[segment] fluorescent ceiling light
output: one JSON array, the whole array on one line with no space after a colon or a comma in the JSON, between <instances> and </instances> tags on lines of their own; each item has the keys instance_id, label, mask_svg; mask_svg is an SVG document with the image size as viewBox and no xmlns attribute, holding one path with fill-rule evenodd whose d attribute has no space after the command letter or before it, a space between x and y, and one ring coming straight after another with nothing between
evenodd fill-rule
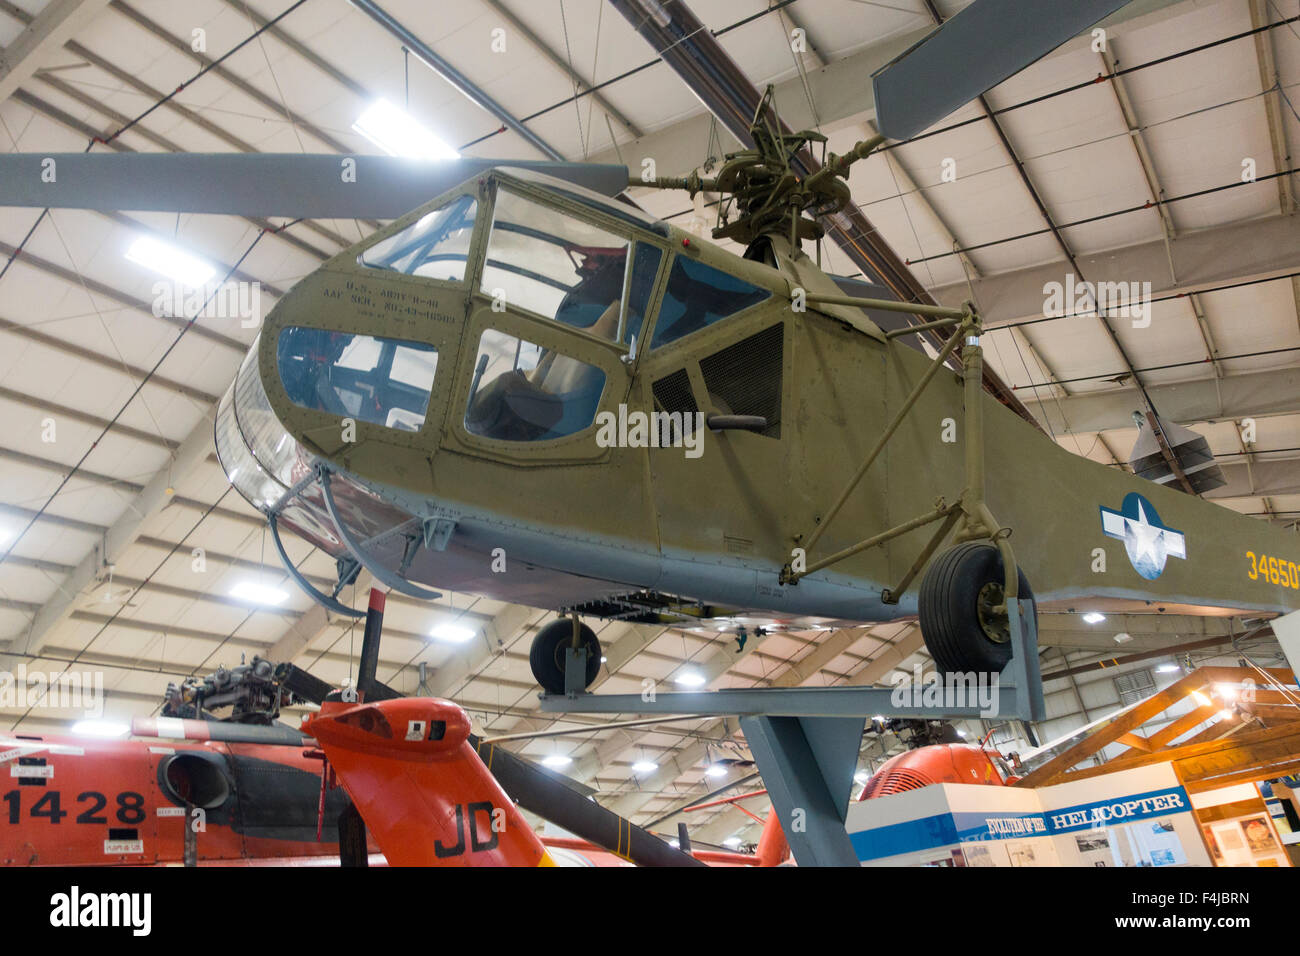
<instances>
[{"instance_id":1,"label":"fluorescent ceiling light","mask_svg":"<svg viewBox=\"0 0 1300 956\"><path fill-rule=\"evenodd\" d=\"M680 685L687 687L699 687L703 686L707 683L707 679L697 671L689 670L682 672L675 677L675 682Z\"/></svg>"},{"instance_id":2,"label":"fluorescent ceiling light","mask_svg":"<svg viewBox=\"0 0 1300 956\"><path fill-rule=\"evenodd\" d=\"M443 623L434 627L430 632L430 637L451 643L465 643L474 637L477 631L465 625L450 623Z\"/></svg>"},{"instance_id":3,"label":"fluorescent ceiling light","mask_svg":"<svg viewBox=\"0 0 1300 956\"><path fill-rule=\"evenodd\" d=\"M632 764L632 770L637 773L650 773L658 769L658 764L654 762L646 760L642 760Z\"/></svg>"},{"instance_id":4,"label":"fluorescent ceiling light","mask_svg":"<svg viewBox=\"0 0 1300 956\"><path fill-rule=\"evenodd\" d=\"M216 274L216 269L210 264L178 247L149 236L141 236L130 246L125 255L127 259L188 286L195 287L202 286Z\"/></svg>"},{"instance_id":5,"label":"fluorescent ceiling light","mask_svg":"<svg viewBox=\"0 0 1300 956\"><path fill-rule=\"evenodd\" d=\"M1156 668L1157 673L1172 673L1181 670L1180 666L1176 664L1163 664Z\"/></svg>"},{"instance_id":6,"label":"fluorescent ceiling light","mask_svg":"<svg viewBox=\"0 0 1300 956\"><path fill-rule=\"evenodd\" d=\"M1089 624L1097 624L1106 620L1105 615L1098 612L1089 612L1082 615L1082 619Z\"/></svg>"},{"instance_id":7,"label":"fluorescent ceiling light","mask_svg":"<svg viewBox=\"0 0 1300 956\"><path fill-rule=\"evenodd\" d=\"M288 597L288 592L251 581L240 581L229 592L231 596L243 601L256 604L275 606L282 604Z\"/></svg>"},{"instance_id":8,"label":"fluorescent ceiling light","mask_svg":"<svg viewBox=\"0 0 1300 956\"><path fill-rule=\"evenodd\" d=\"M860 784L864 784L869 779L869 775L864 771L860 770L854 774L854 780Z\"/></svg>"},{"instance_id":9,"label":"fluorescent ceiling light","mask_svg":"<svg viewBox=\"0 0 1300 956\"><path fill-rule=\"evenodd\" d=\"M705 775L711 778L715 778L723 776L727 774L727 768L719 764L713 764L705 769Z\"/></svg>"},{"instance_id":10,"label":"fluorescent ceiling light","mask_svg":"<svg viewBox=\"0 0 1300 956\"><path fill-rule=\"evenodd\" d=\"M723 840L723 845L733 848L738 848L741 844L740 837L732 836Z\"/></svg>"},{"instance_id":11,"label":"fluorescent ceiling light","mask_svg":"<svg viewBox=\"0 0 1300 956\"><path fill-rule=\"evenodd\" d=\"M129 725L112 721L87 719L76 722L71 729L71 733L75 735L102 737L119 737L126 736L130 730Z\"/></svg>"},{"instance_id":12,"label":"fluorescent ceiling light","mask_svg":"<svg viewBox=\"0 0 1300 956\"><path fill-rule=\"evenodd\" d=\"M380 99L365 110L353 125L353 129L390 155L418 159L448 160L459 158L459 153L444 142L406 112L384 99Z\"/></svg>"},{"instance_id":13,"label":"fluorescent ceiling light","mask_svg":"<svg viewBox=\"0 0 1300 956\"><path fill-rule=\"evenodd\" d=\"M554 753L547 756L541 761L544 766L553 769L559 769L567 766L572 763L572 758L566 755L557 753Z\"/></svg>"}]
</instances>

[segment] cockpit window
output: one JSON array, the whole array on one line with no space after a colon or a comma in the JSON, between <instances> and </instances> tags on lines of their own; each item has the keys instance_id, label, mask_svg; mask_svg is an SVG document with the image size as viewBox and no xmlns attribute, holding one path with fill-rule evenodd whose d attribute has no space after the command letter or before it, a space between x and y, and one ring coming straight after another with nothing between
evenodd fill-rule
<instances>
[{"instance_id":1,"label":"cockpit window","mask_svg":"<svg viewBox=\"0 0 1300 956\"><path fill-rule=\"evenodd\" d=\"M481 286L483 292L506 307L523 309L613 341L616 337L630 241L551 207L530 201L503 189L498 193Z\"/></svg>"},{"instance_id":2,"label":"cockpit window","mask_svg":"<svg viewBox=\"0 0 1300 956\"><path fill-rule=\"evenodd\" d=\"M679 255L673 264L651 343L652 347L662 346L708 326L770 297L770 291L700 262Z\"/></svg>"},{"instance_id":3,"label":"cockpit window","mask_svg":"<svg viewBox=\"0 0 1300 956\"><path fill-rule=\"evenodd\" d=\"M345 418L354 418L400 430L418 431L424 422L437 364L437 350L433 345L301 327L286 327L280 334L277 346L277 367L287 395L296 405Z\"/></svg>"},{"instance_id":4,"label":"cockpit window","mask_svg":"<svg viewBox=\"0 0 1300 956\"><path fill-rule=\"evenodd\" d=\"M524 442L552 439L577 433L593 423L605 383L605 373L598 367L497 330L487 329L481 336L464 426L472 434L493 439Z\"/></svg>"},{"instance_id":5,"label":"cockpit window","mask_svg":"<svg viewBox=\"0 0 1300 956\"><path fill-rule=\"evenodd\" d=\"M462 195L441 208L428 213L412 225L362 252L358 260L365 266L440 280L464 281L477 204L474 196Z\"/></svg>"}]
</instances>

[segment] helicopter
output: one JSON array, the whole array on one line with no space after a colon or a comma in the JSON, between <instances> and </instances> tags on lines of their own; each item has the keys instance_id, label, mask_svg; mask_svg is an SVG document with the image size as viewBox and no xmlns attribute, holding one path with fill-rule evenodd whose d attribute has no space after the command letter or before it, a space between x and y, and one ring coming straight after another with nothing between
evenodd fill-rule
<instances>
[{"instance_id":1,"label":"helicopter","mask_svg":"<svg viewBox=\"0 0 1300 956\"><path fill-rule=\"evenodd\" d=\"M386 594L371 588L356 682L337 689L301 668L256 657L246 664L168 685L157 717L135 717L130 741L65 735L0 735L0 767L9 767L15 787L4 794L5 812L0 818L0 865L240 865L348 866L777 866L791 854L778 818L769 813L755 853L693 844L681 827L676 846L597 805L577 784L473 734L467 712L450 700L405 697L375 678ZM524 808L557 825L564 835L536 834L519 812ZM317 705L296 729L280 720L282 706Z\"/></svg>"},{"instance_id":2,"label":"helicopter","mask_svg":"<svg viewBox=\"0 0 1300 956\"><path fill-rule=\"evenodd\" d=\"M882 132L802 177L792 160L825 137L780 126L768 94L752 118L750 147L727 155L710 175L644 179L621 166L480 159L422 162L381 157L102 154L0 157L0 204L395 219L298 282L271 310L216 413L215 447L231 484L265 517L286 570L315 601L338 614L362 616L338 598L363 568L388 589L432 600L441 588L554 610L561 616L534 635L529 663L544 691L564 694L566 649L583 650L588 686L600 671L600 643L582 617L767 630L916 618L939 671L998 673L1012 655L1010 601L1061 609L1086 596L1117 610L1159 605L1186 614L1231 607L1270 616L1300 609L1300 548L1294 536L1165 485L1071 455L984 389L980 310L901 302L882 287L829 275L807 251L849 203L848 171L888 141L920 130L1121 4L1078 3L1085 20L1051 24L990 74L948 84L902 120L885 122L885 105L918 69L914 49L876 77ZM631 185L719 195L714 237L743 245L740 255L646 214L619 195ZM338 583L324 592L296 571L280 538L285 529L335 558ZM1153 440L1172 471L1182 470L1163 426L1152 418ZM991 4L980 0L931 36L943 33ZM47 161L57 164L57 180L41 179ZM931 61L946 48L926 38Z\"/></svg>"}]
</instances>

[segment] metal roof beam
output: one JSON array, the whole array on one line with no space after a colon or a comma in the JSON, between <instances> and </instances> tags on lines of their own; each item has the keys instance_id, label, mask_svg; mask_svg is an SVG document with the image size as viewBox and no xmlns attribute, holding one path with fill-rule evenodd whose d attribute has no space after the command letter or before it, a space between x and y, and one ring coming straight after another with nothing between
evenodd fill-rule
<instances>
[{"instance_id":1,"label":"metal roof beam","mask_svg":"<svg viewBox=\"0 0 1300 956\"><path fill-rule=\"evenodd\" d=\"M27 80L56 57L64 44L102 12L109 0L50 0L40 12L28 22L22 33L0 53L0 102L4 102Z\"/></svg>"},{"instance_id":2,"label":"metal roof beam","mask_svg":"<svg viewBox=\"0 0 1300 956\"><path fill-rule=\"evenodd\" d=\"M136 381L149 376L148 370L122 362L116 356L110 357L102 352L87 348L59 338L18 322L0 318L0 333L6 333L122 374ZM220 396L212 395L179 381L155 374L149 377L151 384L191 399L205 407L215 404ZM148 441L158 437L133 429L127 429L141 435L149 435Z\"/></svg>"},{"instance_id":3,"label":"metal roof beam","mask_svg":"<svg viewBox=\"0 0 1300 956\"><path fill-rule=\"evenodd\" d=\"M710 753L709 744L701 741L684 748L665 758L656 772L637 782L638 789L626 793L607 803L607 808L620 815L626 817L641 810L646 804L657 798L684 774L693 770L700 761L707 759ZM729 736L739 731L739 721L734 718L721 718L710 723L710 728L717 728L722 736ZM739 777L750 771L741 772L732 767L727 773L733 777ZM719 778L712 783L720 786L725 780Z\"/></svg>"},{"instance_id":4,"label":"metal roof beam","mask_svg":"<svg viewBox=\"0 0 1300 956\"><path fill-rule=\"evenodd\" d=\"M830 633L812 652L793 664L772 680L770 686L781 688L803 686L819 674L830 663L864 636L870 636L884 643L876 649L878 654L889 654L894 645L871 633L871 629L847 628ZM701 726L698 732L705 732L722 722L710 722ZM681 806L688 805L695 797L682 801ZM668 817L662 822L670 822L672 818Z\"/></svg>"},{"instance_id":5,"label":"metal roof beam","mask_svg":"<svg viewBox=\"0 0 1300 956\"><path fill-rule=\"evenodd\" d=\"M263 521L252 514L237 510L222 508L214 508L208 503L177 495L173 493L166 502L191 511L206 512L210 509L213 515L258 529L263 526ZM10 449L0 447L0 458L31 467L61 475L65 474L71 469L69 465ZM89 482L110 486L137 496L147 487L128 480L98 473L83 468L76 471L76 477ZM170 460L174 460L181 443L168 443L174 452ZM42 410L52 408L46 403L41 403ZM212 456L205 456L202 460L206 461Z\"/></svg>"},{"instance_id":6,"label":"metal roof beam","mask_svg":"<svg viewBox=\"0 0 1300 956\"><path fill-rule=\"evenodd\" d=\"M490 96L372 0L351 0L352 5L359 9L408 49L414 56L478 106L495 117L549 159L562 162L566 158Z\"/></svg>"},{"instance_id":7,"label":"metal roof beam","mask_svg":"<svg viewBox=\"0 0 1300 956\"><path fill-rule=\"evenodd\" d=\"M214 58L193 50L191 43L173 35L156 22L121 0L110 0L109 7L185 57L192 58L215 74L278 117L283 117L293 128L302 130L335 152L346 154L352 151L347 145L259 89L222 64L215 64ZM267 69L274 73L272 66Z\"/></svg>"},{"instance_id":8,"label":"metal roof beam","mask_svg":"<svg viewBox=\"0 0 1300 956\"><path fill-rule=\"evenodd\" d=\"M708 751L705 744L699 743L683 749L646 780L640 782L643 790L622 795L609 805L610 809L625 816L641 808L707 755ZM880 649L850 683L874 683L892 668L900 664L922 644L919 628L913 626ZM722 737L730 736L738 730L740 724L732 717L706 722L695 730L697 734L715 733ZM803 685L812 675L805 669L788 669L771 682L772 687L791 687ZM742 775L732 770L733 777Z\"/></svg>"},{"instance_id":9,"label":"metal roof beam","mask_svg":"<svg viewBox=\"0 0 1300 956\"><path fill-rule=\"evenodd\" d=\"M454 697L465 689L504 648L517 639L520 634L551 612L519 605L506 605L496 616L483 625L482 633L475 636L472 642L456 649L452 656L429 677L428 684L432 697Z\"/></svg>"},{"instance_id":10,"label":"metal roof beam","mask_svg":"<svg viewBox=\"0 0 1300 956\"><path fill-rule=\"evenodd\" d=\"M1179 424L1292 414L1300 411L1300 368L1289 367L1224 375L1222 379L1207 378L1194 381L1149 386L1148 392L1161 410L1162 417ZM1026 403L1036 414L1049 423L1057 435L1133 428L1132 414L1138 404L1134 389L1125 387L1099 392L1082 393L1053 400Z\"/></svg>"},{"instance_id":11,"label":"metal roof beam","mask_svg":"<svg viewBox=\"0 0 1300 956\"><path fill-rule=\"evenodd\" d=\"M1133 276L1150 277L1153 299L1213 290L1217 287L1278 278L1300 270L1300 220L1293 216L1277 216L1183 233L1171 246L1177 280L1170 278L1165 241L1161 239L1075 257L1091 283L1129 283ZM1044 317L1046 295L1043 288L1049 283L1063 283L1073 267L1064 259L1052 263L987 276L972 283L988 332L1008 323ZM934 288L933 295L944 305L957 305L971 295L966 282ZM1054 321L1088 321L1072 317Z\"/></svg>"},{"instance_id":12,"label":"metal roof beam","mask_svg":"<svg viewBox=\"0 0 1300 956\"><path fill-rule=\"evenodd\" d=\"M195 427L175 451L166 465L155 473L121 515L107 530L101 543L82 559L52 598L35 615L25 634L15 637L9 644L10 650L33 653L41 649L59 624L67 618L79 598L97 582L100 568L117 562L140 534L144 525L171 500L175 482L187 475L207 457L212 445L212 420L209 413Z\"/></svg>"},{"instance_id":13,"label":"metal roof beam","mask_svg":"<svg viewBox=\"0 0 1300 956\"><path fill-rule=\"evenodd\" d=\"M151 303L116 289L98 280L79 274L75 271L35 255L25 249L20 252L13 246L0 241L0 257L6 258L16 256L16 264L30 267L61 280L74 287L103 296L152 317L154 313ZM229 337L197 323L192 326L192 334L228 348L241 356L247 353L248 345L236 339ZM154 317L178 329L183 328L188 324L186 319L164 315Z\"/></svg>"},{"instance_id":14,"label":"metal roof beam","mask_svg":"<svg viewBox=\"0 0 1300 956\"><path fill-rule=\"evenodd\" d=\"M1256 55L1262 88L1265 92L1264 103L1275 170L1289 169L1291 154L1284 114L1280 75L1276 63L1273 30L1255 35ZM1293 180L1289 175L1275 179L1279 195L1279 207L1283 215L1291 214L1296 208ZM1270 0L1249 0L1252 27L1257 29L1271 23Z\"/></svg>"},{"instance_id":15,"label":"metal roof beam","mask_svg":"<svg viewBox=\"0 0 1300 956\"><path fill-rule=\"evenodd\" d=\"M539 36L513 13L499 0L482 0L490 8L536 49L574 84L576 93L581 93L591 89L591 85L542 40ZM598 92L589 93L598 107L633 136L638 138L644 134L635 124Z\"/></svg>"},{"instance_id":16,"label":"metal roof beam","mask_svg":"<svg viewBox=\"0 0 1300 956\"><path fill-rule=\"evenodd\" d=\"M1256 52L1262 87L1265 91L1264 104L1267 118L1275 170L1290 168L1292 155L1291 145L1288 139L1287 121L1282 109L1283 97L1281 79L1276 63L1274 31L1255 35ZM1294 175L1276 179L1279 195L1279 206L1283 215L1290 215L1296 210L1295 179ZM1252 26L1257 28L1271 22L1271 0L1250 0ZM1297 312L1297 324L1300 325L1300 276L1293 276L1291 280L1292 296Z\"/></svg>"},{"instance_id":17,"label":"metal roof beam","mask_svg":"<svg viewBox=\"0 0 1300 956\"><path fill-rule=\"evenodd\" d=\"M75 408L58 404L31 394L0 387L0 398L12 402L28 409L38 409L43 412L101 429L109 425L109 421ZM165 437L123 424L119 421L111 424L110 432L171 451L177 447L178 443ZM0 324L0 333L13 331L5 324Z\"/></svg>"},{"instance_id":18,"label":"metal roof beam","mask_svg":"<svg viewBox=\"0 0 1300 956\"><path fill-rule=\"evenodd\" d=\"M356 623L355 619L333 615L322 606L314 602L310 607L289 624L285 631L262 656L275 663L296 663L320 637L336 626L346 629ZM362 569L358 573L353 589L356 594L367 595L374 581L369 571Z\"/></svg>"}]
</instances>

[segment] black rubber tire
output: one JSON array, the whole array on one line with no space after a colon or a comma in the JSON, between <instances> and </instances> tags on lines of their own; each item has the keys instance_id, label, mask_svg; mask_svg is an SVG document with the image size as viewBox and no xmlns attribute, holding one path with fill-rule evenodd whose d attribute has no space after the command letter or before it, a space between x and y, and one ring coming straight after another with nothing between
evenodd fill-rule
<instances>
[{"instance_id":1,"label":"black rubber tire","mask_svg":"<svg viewBox=\"0 0 1300 956\"><path fill-rule=\"evenodd\" d=\"M534 637L530 649L530 664L534 677L546 692L552 694L565 694L565 649L571 644L573 621L568 618L560 618L541 628ZM588 649L584 687L588 687L595 681L600 669L602 652L600 644L593 630L585 624L579 624L581 645Z\"/></svg>"},{"instance_id":2,"label":"black rubber tire","mask_svg":"<svg viewBox=\"0 0 1300 956\"><path fill-rule=\"evenodd\" d=\"M1010 641L998 643L987 635L979 620L978 605L980 591L986 584L1002 582L1004 577L1002 556L995 546L981 542L967 542L947 550L934 559L923 576L919 593L919 618L924 642L940 673L969 672L1000 672L1010 659L1012 651ZM1019 598L1032 600L1033 595L1022 568L1018 576Z\"/></svg>"}]
</instances>

